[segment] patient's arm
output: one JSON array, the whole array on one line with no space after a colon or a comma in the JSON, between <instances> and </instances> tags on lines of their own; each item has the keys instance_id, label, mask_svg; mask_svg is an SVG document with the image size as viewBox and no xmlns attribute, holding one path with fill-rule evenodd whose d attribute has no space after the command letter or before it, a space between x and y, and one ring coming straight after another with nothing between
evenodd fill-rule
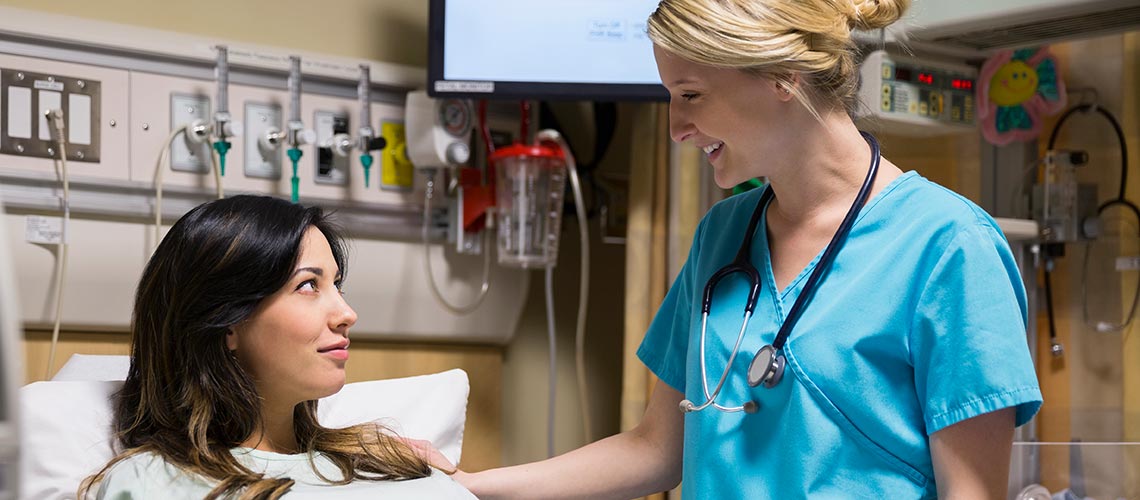
<instances>
[{"instance_id":1,"label":"patient's arm","mask_svg":"<svg viewBox=\"0 0 1140 500\"><path fill-rule=\"evenodd\" d=\"M547 499L586 498L633 498L671 489L679 483L681 478L683 435L683 414L677 409L683 394L658 380L641 423L636 428L547 460L475 473L457 472L454 477L481 499L514 498Z\"/></svg>"}]
</instances>

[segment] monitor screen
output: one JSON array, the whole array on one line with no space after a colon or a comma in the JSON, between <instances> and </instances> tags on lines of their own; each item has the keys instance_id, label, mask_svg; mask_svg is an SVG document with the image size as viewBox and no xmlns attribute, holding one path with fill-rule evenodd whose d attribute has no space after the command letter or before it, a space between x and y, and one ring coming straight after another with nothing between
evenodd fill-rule
<instances>
[{"instance_id":1,"label":"monitor screen","mask_svg":"<svg viewBox=\"0 0 1140 500\"><path fill-rule=\"evenodd\" d=\"M464 97L494 99L656 100L667 101L668 95L661 83L646 30L646 21L660 0L431 0L429 15L429 44L428 93L434 97Z\"/></svg>"}]
</instances>

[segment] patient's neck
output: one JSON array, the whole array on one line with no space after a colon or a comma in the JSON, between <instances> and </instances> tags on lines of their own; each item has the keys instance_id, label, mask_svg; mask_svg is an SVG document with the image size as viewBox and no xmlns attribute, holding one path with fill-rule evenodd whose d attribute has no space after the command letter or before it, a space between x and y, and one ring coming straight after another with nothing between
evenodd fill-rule
<instances>
[{"instance_id":1,"label":"patient's neck","mask_svg":"<svg viewBox=\"0 0 1140 500\"><path fill-rule=\"evenodd\" d=\"M242 444L242 446L259 450L285 454L294 454L299 452L294 426L294 406L271 407L265 404L262 409L262 422Z\"/></svg>"}]
</instances>

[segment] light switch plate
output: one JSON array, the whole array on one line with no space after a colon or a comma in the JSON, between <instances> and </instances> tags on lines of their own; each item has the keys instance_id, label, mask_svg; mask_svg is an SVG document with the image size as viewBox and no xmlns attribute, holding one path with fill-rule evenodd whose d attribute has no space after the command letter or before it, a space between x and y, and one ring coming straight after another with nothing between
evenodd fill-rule
<instances>
[{"instance_id":1,"label":"light switch plate","mask_svg":"<svg viewBox=\"0 0 1140 500\"><path fill-rule=\"evenodd\" d=\"M99 162L101 148L99 122L101 103L101 81L86 78L2 68L0 72L0 154L46 158L58 158L59 140L44 113L48 109L60 109L64 116L68 162Z\"/></svg>"}]
</instances>

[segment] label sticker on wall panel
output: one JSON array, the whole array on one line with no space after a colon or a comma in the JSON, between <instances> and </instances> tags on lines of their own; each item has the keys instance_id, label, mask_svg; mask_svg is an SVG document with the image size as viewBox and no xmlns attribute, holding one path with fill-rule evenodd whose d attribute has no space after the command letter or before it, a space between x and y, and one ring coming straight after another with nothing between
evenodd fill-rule
<instances>
[{"instance_id":1,"label":"label sticker on wall panel","mask_svg":"<svg viewBox=\"0 0 1140 500\"><path fill-rule=\"evenodd\" d=\"M0 70L0 125L0 154L48 158L58 158L59 140L65 141L69 162L100 162L100 150L101 82L80 77L38 73L5 68ZM56 109L62 111L67 137L57 138L52 124L43 112Z\"/></svg>"},{"instance_id":2,"label":"label sticker on wall panel","mask_svg":"<svg viewBox=\"0 0 1140 500\"><path fill-rule=\"evenodd\" d=\"M405 125L401 122L384 121L381 125L380 134L386 141L386 146L381 152L381 189L387 191L409 192L413 190L414 176L414 168L406 155Z\"/></svg>"},{"instance_id":3,"label":"label sticker on wall panel","mask_svg":"<svg viewBox=\"0 0 1140 500\"><path fill-rule=\"evenodd\" d=\"M1118 272L1133 271L1140 270L1140 256L1122 256L1117 258L1115 267Z\"/></svg>"},{"instance_id":4,"label":"label sticker on wall panel","mask_svg":"<svg viewBox=\"0 0 1140 500\"><path fill-rule=\"evenodd\" d=\"M25 232L25 238L28 243L39 244L59 244L62 239L62 218L58 217L33 216L26 217Z\"/></svg>"},{"instance_id":5,"label":"label sticker on wall panel","mask_svg":"<svg viewBox=\"0 0 1140 500\"><path fill-rule=\"evenodd\" d=\"M284 147L282 143L282 113L280 105L246 102L244 108L245 133L244 138L244 172L247 177L270 179L280 179L282 174L282 158Z\"/></svg>"},{"instance_id":6,"label":"label sticker on wall panel","mask_svg":"<svg viewBox=\"0 0 1140 500\"><path fill-rule=\"evenodd\" d=\"M348 157L336 155L331 147L320 147L332 143L333 137L337 134L349 134L349 119L347 114L324 111L316 111L314 117L314 126L316 134L317 153L316 157L315 182L319 184L347 185L350 163Z\"/></svg>"},{"instance_id":7,"label":"label sticker on wall panel","mask_svg":"<svg viewBox=\"0 0 1140 500\"><path fill-rule=\"evenodd\" d=\"M62 92L64 90L64 86L62 82L58 82L53 80L49 81L45 80L38 80L34 82L34 88L39 89L46 90L50 90L58 92Z\"/></svg>"}]
</instances>

